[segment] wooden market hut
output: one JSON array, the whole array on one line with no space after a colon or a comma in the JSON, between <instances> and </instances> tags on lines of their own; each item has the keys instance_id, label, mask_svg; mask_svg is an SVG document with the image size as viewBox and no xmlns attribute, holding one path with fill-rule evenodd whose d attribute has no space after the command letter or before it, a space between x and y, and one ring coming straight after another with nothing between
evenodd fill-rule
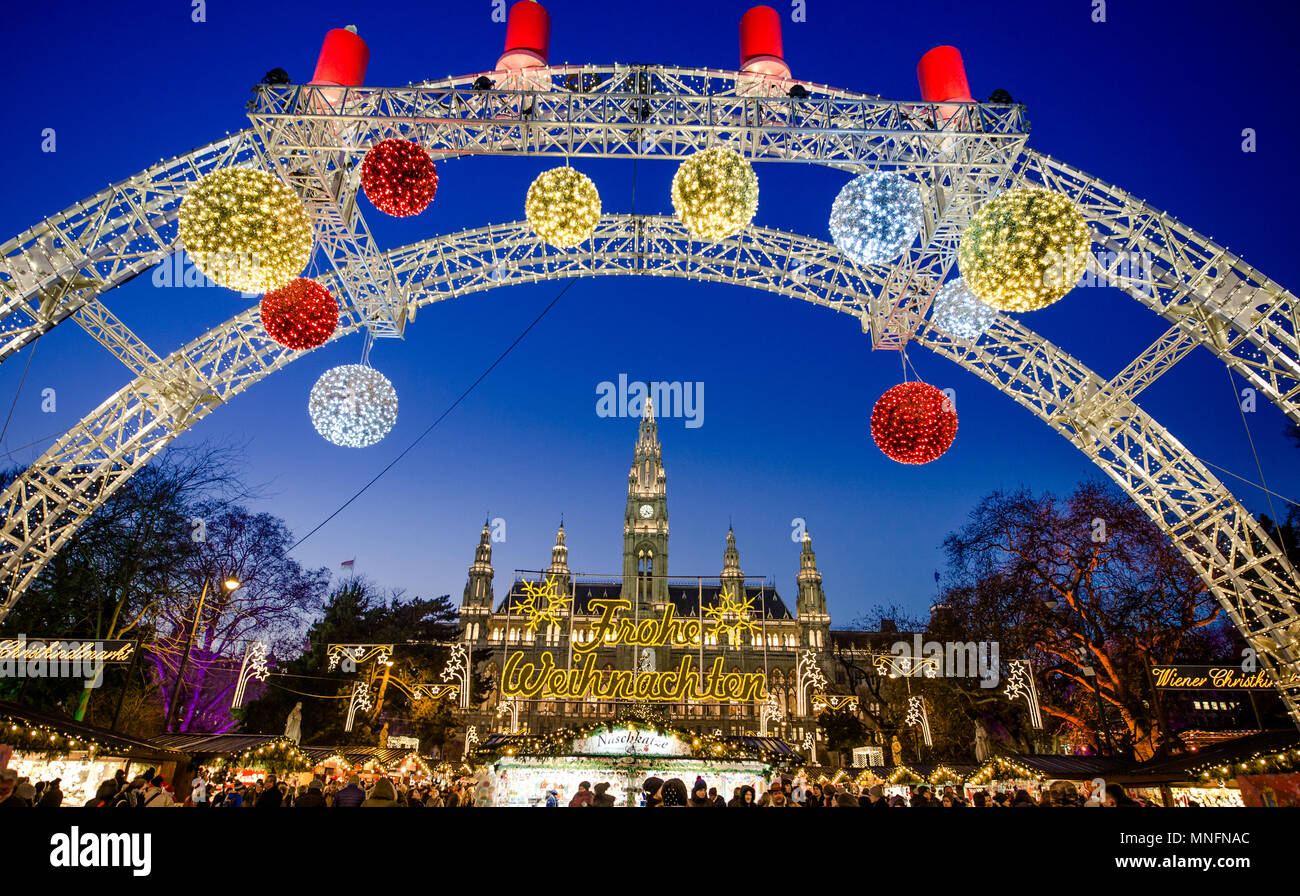
<instances>
[{"instance_id":1,"label":"wooden market hut","mask_svg":"<svg viewBox=\"0 0 1300 896\"><path fill-rule=\"evenodd\" d=\"M184 777L189 759L185 753L150 740L77 721L63 714L35 709L0 700L0 767L13 768L33 782L60 779L65 805L83 806L93 795L102 782L113 777L118 769L124 770L129 778L152 767L176 788L178 794L188 793L188 781L183 789L177 779Z\"/></svg>"}]
</instances>

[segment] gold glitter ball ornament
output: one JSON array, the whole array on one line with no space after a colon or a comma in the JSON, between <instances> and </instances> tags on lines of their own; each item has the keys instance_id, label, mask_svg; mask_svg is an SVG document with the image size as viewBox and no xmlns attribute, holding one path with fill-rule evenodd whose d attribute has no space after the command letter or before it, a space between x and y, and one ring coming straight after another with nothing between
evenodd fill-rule
<instances>
[{"instance_id":1,"label":"gold glitter ball ornament","mask_svg":"<svg viewBox=\"0 0 1300 896\"><path fill-rule=\"evenodd\" d=\"M695 240L718 240L734 235L751 222L757 210L759 191L757 176L751 164L736 151L725 147L713 147L694 154L680 165L673 178L671 192L674 209Z\"/></svg>"},{"instance_id":2,"label":"gold glitter ball ornament","mask_svg":"<svg viewBox=\"0 0 1300 896\"><path fill-rule=\"evenodd\" d=\"M300 274L311 258L313 237L310 219L299 196L270 172L236 166L216 171L201 177L187 192L179 213L179 234L182 245L202 272L218 284L240 292L266 293L284 286Z\"/></svg>"},{"instance_id":3,"label":"gold glitter ball ornament","mask_svg":"<svg viewBox=\"0 0 1300 896\"><path fill-rule=\"evenodd\" d=\"M535 179L528 189L525 206L526 217L534 233L555 247L565 249L576 247L590 238L601 216L601 204L598 190L591 178L568 166L545 171Z\"/></svg>"},{"instance_id":4,"label":"gold glitter ball ornament","mask_svg":"<svg viewBox=\"0 0 1300 896\"><path fill-rule=\"evenodd\" d=\"M1071 290L1087 267L1091 238L1082 211L1066 196L1044 188L1016 188L990 199L971 220L962 234L958 257L961 276L972 293L996 309L1009 312L1035 311L1055 302Z\"/></svg>"}]
</instances>

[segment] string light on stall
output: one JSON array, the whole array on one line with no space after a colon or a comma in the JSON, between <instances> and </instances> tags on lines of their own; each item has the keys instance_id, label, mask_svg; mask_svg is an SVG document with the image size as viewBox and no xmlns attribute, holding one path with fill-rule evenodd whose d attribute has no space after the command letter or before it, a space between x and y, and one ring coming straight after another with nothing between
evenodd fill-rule
<instances>
[{"instance_id":1,"label":"string light on stall","mask_svg":"<svg viewBox=\"0 0 1300 896\"><path fill-rule=\"evenodd\" d=\"M590 238L601 216L601 203L599 193L593 181L583 173L568 167L562 167L543 172L533 181L527 192L525 206L526 217L534 233L556 248L565 249L576 247Z\"/></svg>"},{"instance_id":2,"label":"string light on stall","mask_svg":"<svg viewBox=\"0 0 1300 896\"><path fill-rule=\"evenodd\" d=\"M399 139L386 139L370 148L363 159L361 173L361 187L368 200L379 210L393 217L407 217L421 213L434 199L438 184L436 167L428 152L414 141Z\"/></svg>"},{"instance_id":3,"label":"string light on stall","mask_svg":"<svg viewBox=\"0 0 1300 896\"><path fill-rule=\"evenodd\" d=\"M288 348L301 351L318 347L328 341L337 327L339 316L338 302L325 287L311 279L297 278L285 286L266 294L260 302L260 317L263 328L274 341Z\"/></svg>"},{"instance_id":4,"label":"string light on stall","mask_svg":"<svg viewBox=\"0 0 1300 896\"><path fill-rule=\"evenodd\" d=\"M937 293L932 303L931 324L944 332L962 339L973 340L985 333L997 318L997 311L973 293L967 286L964 278L958 277L945 284Z\"/></svg>"},{"instance_id":5,"label":"string light on stall","mask_svg":"<svg viewBox=\"0 0 1300 896\"><path fill-rule=\"evenodd\" d=\"M834 243L843 253L860 266L881 264L895 257L913 242L921 228L922 203L919 190L916 184L897 174L879 171L870 171L856 177L844 186L834 200L830 214L829 227Z\"/></svg>"},{"instance_id":6,"label":"string light on stall","mask_svg":"<svg viewBox=\"0 0 1300 896\"><path fill-rule=\"evenodd\" d=\"M187 191L179 212L179 241L202 272L218 284L238 291L264 293L283 287L306 267L312 253L312 227L307 211L297 194L272 174L252 168L237 167L222 169L203 176Z\"/></svg>"},{"instance_id":7,"label":"string light on stall","mask_svg":"<svg viewBox=\"0 0 1300 896\"><path fill-rule=\"evenodd\" d=\"M934 386L920 382L906 382L893 387L884 393L873 408L870 425L872 438L883 453L891 459L903 464L922 464L930 462L943 455L953 443L958 425L957 414L948 396Z\"/></svg>"},{"instance_id":8,"label":"string light on stall","mask_svg":"<svg viewBox=\"0 0 1300 896\"><path fill-rule=\"evenodd\" d=\"M680 165L672 180L671 195L674 209L695 240L718 240L734 235L751 222L757 210L759 194L758 178L751 164L736 151L726 147L714 147L694 153Z\"/></svg>"},{"instance_id":9,"label":"string light on stall","mask_svg":"<svg viewBox=\"0 0 1300 896\"><path fill-rule=\"evenodd\" d=\"M369 446L382 440L394 426L397 418L398 402L396 391L389 380L371 367L355 364L339 366L325 372L312 388L309 399L309 414L314 427L327 440L339 446L357 448Z\"/></svg>"},{"instance_id":10,"label":"string light on stall","mask_svg":"<svg viewBox=\"0 0 1300 896\"><path fill-rule=\"evenodd\" d=\"M1067 197L1048 189L1023 187L1007 191L986 202L967 225L962 234L958 254L959 270L973 293L998 310L1016 312L1039 310L1069 293L1087 267L1091 238L1083 215L1078 206Z\"/></svg>"}]
</instances>

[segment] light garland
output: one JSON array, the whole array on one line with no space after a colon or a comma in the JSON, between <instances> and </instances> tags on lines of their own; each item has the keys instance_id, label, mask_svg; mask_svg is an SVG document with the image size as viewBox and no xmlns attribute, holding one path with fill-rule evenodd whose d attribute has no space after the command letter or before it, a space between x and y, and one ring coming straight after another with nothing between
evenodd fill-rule
<instances>
[{"instance_id":1,"label":"light garland","mask_svg":"<svg viewBox=\"0 0 1300 896\"><path fill-rule=\"evenodd\" d=\"M958 277L945 284L938 292L933 301L931 311L931 324L944 332L962 339L973 340L984 334L997 318L997 310L982 300L971 291L963 278Z\"/></svg>"},{"instance_id":2,"label":"light garland","mask_svg":"<svg viewBox=\"0 0 1300 896\"><path fill-rule=\"evenodd\" d=\"M876 402L871 415L871 434L878 447L891 459L903 464L922 464L930 462L943 455L953 443L958 426L957 415L948 396L933 386L920 382L906 382L891 388Z\"/></svg>"},{"instance_id":3,"label":"light garland","mask_svg":"<svg viewBox=\"0 0 1300 896\"><path fill-rule=\"evenodd\" d=\"M648 731L657 736L671 736L690 746L689 759L736 759L755 758L772 765L784 765L796 760L791 756L762 747L754 748L713 735L666 726L637 725L633 723L600 722L583 726L572 726L538 734L493 735L494 745L479 744L469 754L476 762L490 764L505 756L554 757L566 755L565 751L576 740L584 739L598 732L612 733L616 727L626 727L629 732Z\"/></svg>"},{"instance_id":4,"label":"light garland","mask_svg":"<svg viewBox=\"0 0 1300 896\"><path fill-rule=\"evenodd\" d=\"M407 217L421 213L435 197L438 184L436 166L425 149L413 141L387 138L366 151L361 170L361 188L368 200L379 210L393 217Z\"/></svg>"},{"instance_id":5,"label":"light garland","mask_svg":"<svg viewBox=\"0 0 1300 896\"><path fill-rule=\"evenodd\" d=\"M544 172L535 179L528 189L525 205L526 217L534 233L557 248L566 249L576 247L590 238L601 215L601 203L599 193L593 181L577 170L567 167L561 167Z\"/></svg>"},{"instance_id":6,"label":"light garland","mask_svg":"<svg viewBox=\"0 0 1300 896\"><path fill-rule=\"evenodd\" d=\"M256 748L250 748L237 755L217 756L214 765L219 768L227 768L259 766L271 770L291 771L312 767L311 759L292 741L282 737Z\"/></svg>"},{"instance_id":7,"label":"light garland","mask_svg":"<svg viewBox=\"0 0 1300 896\"><path fill-rule=\"evenodd\" d=\"M734 235L751 222L757 210L759 194L758 178L751 164L736 151L726 147L714 147L694 153L680 165L672 180L671 193L674 209L695 240L718 240Z\"/></svg>"},{"instance_id":8,"label":"light garland","mask_svg":"<svg viewBox=\"0 0 1300 896\"><path fill-rule=\"evenodd\" d=\"M318 347L327 341L337 328L339 313L338 302L324 286L311 279L297 278L285 286L266 294L260 302L259 310L262 327L274 341L288 348L301 351Z\"/></svg>"},{"instance_id":9,"label":"light garland","mask_svg":"<svg viewBox=\"0 0 1300 896\"><path fill-rule=\"evenodd\" d=\"M960 272L973 293L998 310L1013 312L1035 311L1053 303L1069 292L1087 267L1091 237L1081 210L1068 197L1047 189L1022 187L1005 192L987 202L963 230L958 255Z\"/></svg>"},{"instance_id":10,"label":"light garland","mask_svg":"<svg viewBox=\"0 0 1300 896\"><path fill-rule=\"evenodd\" d=\"M179 239L200 270L218 284L238 291L262 293L282 288L305 268L312 254L312 223L298 195L271 173L251 168L236 167L215 171L200 178L187 192L179 213Z\"/></svg>"},{"instance_id":11,"label":"light garland","mask_svg":"<svg viewBox=\"0 0 1300 896\"><path fill-rule=\"evenodd\" d=\"M870 170L843 186L833 203L829 221L829 228L835 245L856 264L863 266L881 264L895 257L913 242L920 230L922 209L920 193L916 184L897 174Z\"/></svg>"},{"instance_id":12,"label":"light garland","mask_svg":"<svg viewBox=\"0 0 1300 896\"><path fill-rule=\"evenodd\" d=\"M375 369L363 365L343 365L327 371L321 376L311 390L308 410L314 427L327 440L339 446L357 448L369 446L382 440L395 425L398 409L397 394L390 381Z\"/></svg>"}]
</instances>

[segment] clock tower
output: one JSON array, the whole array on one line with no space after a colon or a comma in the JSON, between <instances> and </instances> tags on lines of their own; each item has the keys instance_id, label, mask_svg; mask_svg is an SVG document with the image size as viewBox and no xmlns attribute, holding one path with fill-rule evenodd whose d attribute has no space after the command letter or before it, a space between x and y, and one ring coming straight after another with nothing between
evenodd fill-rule
<instances>
[{"instance_id":1,"label":"clock tower","mask_svg":"<svg viewBox=\"0 0 1300 896\"><path fill-rule=\"evenodd\" d=\"M647 610L654 604L666 604L668 600L667 574L668 568L668 521L666 505L666 480L652 399L647 397L628 481L628 496L625 517L622 597Z\"/></svg>"}]
</instances>

